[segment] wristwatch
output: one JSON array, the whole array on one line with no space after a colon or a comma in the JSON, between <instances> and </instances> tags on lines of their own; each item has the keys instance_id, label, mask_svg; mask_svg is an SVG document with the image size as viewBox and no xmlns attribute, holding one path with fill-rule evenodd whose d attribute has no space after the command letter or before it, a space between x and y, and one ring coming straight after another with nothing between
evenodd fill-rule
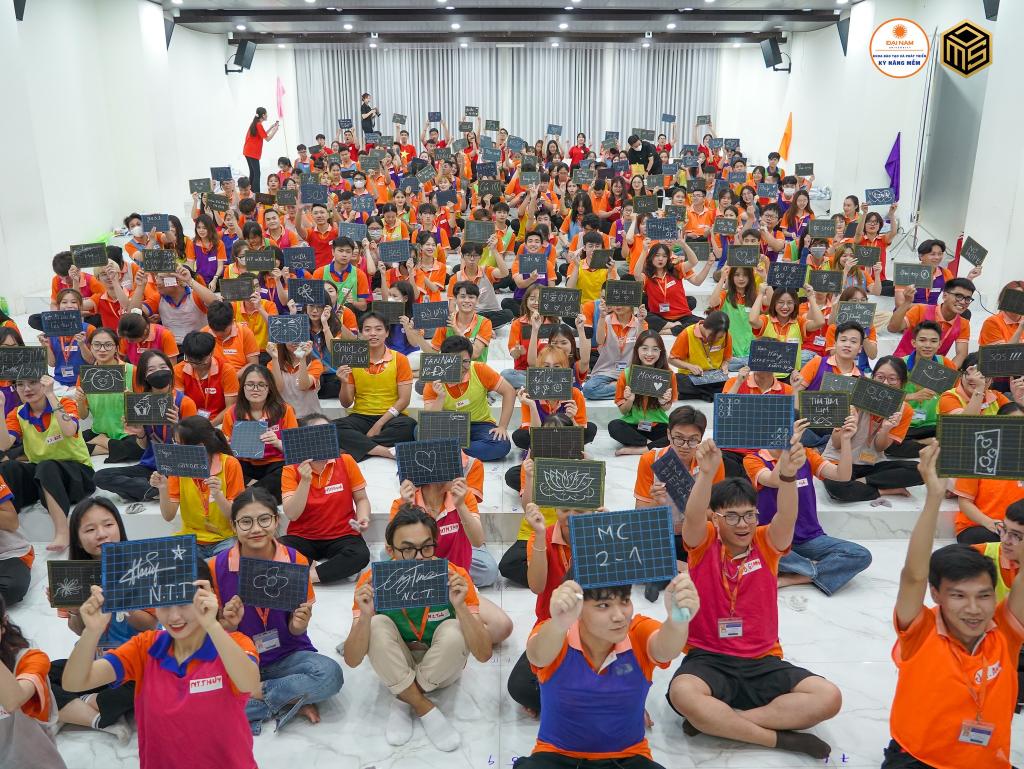
<instances>
[{"instance_id":1,"label":"wristwatch","mask_svg":"<svg viewBox=\"0 0 1024 769\"><path fill-rule=\"evenodd\" d=\"M782 482L791 483L795 481L796 477L795 475L791 476L785 476L780 473L777 479Z\"/></svg>"}]
</instances>

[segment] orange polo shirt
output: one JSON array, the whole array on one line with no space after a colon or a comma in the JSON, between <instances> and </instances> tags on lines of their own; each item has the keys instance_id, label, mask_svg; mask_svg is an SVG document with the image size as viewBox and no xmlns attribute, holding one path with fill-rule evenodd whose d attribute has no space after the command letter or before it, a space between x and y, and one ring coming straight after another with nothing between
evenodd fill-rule
<instances>
[{"instance_id":1,"label":"orange polo shirt","mask_svg":"<svg viewBox=\"0 0 1024 769\"><path fill-rule=\"evenodd\" d=\"M193 367L190 363L183 361L175 365L174 370L175 389L179 390L194 401L199 414L212 419L226 407L225 396L237 396L239 387L236 371L232 366L215 354L212 358L208 375L201 379L195 374Z\"/></svg>"},{"instance_id":2,"label":"orange polo shirt","mask_svg":"<svg viewBox=\"0 0 1024 769\"><path fill-rule=\"evenodd\" d=\"M201 330L214 336L215 342L215 355L219 354L239 373L249 364L248 356L259 354L260 348L252 331L245 325L234 322L228 331L228 336L222 340L208 325Z\"/></svg>"}]
</instances>

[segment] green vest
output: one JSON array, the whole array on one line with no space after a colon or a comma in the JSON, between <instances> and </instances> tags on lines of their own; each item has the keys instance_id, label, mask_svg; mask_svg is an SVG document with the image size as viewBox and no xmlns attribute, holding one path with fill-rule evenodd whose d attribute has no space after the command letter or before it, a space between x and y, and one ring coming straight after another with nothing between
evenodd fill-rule
<instances>
[{"instance_id":1,"label":"green vest","mask_svg":"<svg viewBox=\"0 0 1024 769\"><path fill-rule=\"evenodd\" d=\"M92 418L92 431L116 440L126 437L123 421L124 413L124 393L92 393L86 395L90 414ZM125 392L131 392L131 386L134 376L134 368L132 364L125 363Z\"/></svg>"},{"instance_id":2,"label":"green vest","mask_svg":"<svg viewBox=\"0 0 1024 769\"><path fill-rule=\"evenodd\" d=\"M484 317L478 314L476 322L471 332L467 338L474 342L478 334L483 321ZM482 352L478 357L473 359L476 362L486 363L488 359L489 345L484 345ZM450 326L446 328L446 338L458 335Z\"/></svg>"},{"instance_id":3,"label":"green vest","mask_svg":"<svg viewBox=\"0 0 1024 769\"><path fill-rule=\"evenodd\" d=\"M53 411L51 415L48 428L43 432L38 431L35 426L18 416L18 420L21 427L24 452L31 463L38 463L47 460L74 461L92 468L89 449L80 432L70 439L61 432L59 412Z\"/></svg>"},{"instance_id":4,"label":"green vest","mask_svg":"<svg viewBox=\"0 0 1024 769\"><path fill-rule=\"evenodd\" d=\"M669 420L668 414L662 406L658 403L656 398L648 398L655 403L655 407L648 410L643 410L638 404L643 396L637 396L629 413L621 417L622 421L628 424L635 425L642 421L654 423L662 423L667 424ZM625 379L628 385L631 381L631 366L625 370Z\"/></svg>"},{"instance_id":5,"label":"green vest","mask_svg":"<svg viewBox=\"0 0 1024 769\"><path fill-rule=\"evenodd\" d=\"M1005 599L1010 593L1011 587L1004 582L1000 566L1001 543L997 542L990 542L985 545L984 555L993 561L995 565L996 581L996 598L997 602Z\"/></svg>"},{"instance_id":6,"label":"green vest","mask_svg":"<svg viewBox=\"0 0 1024 769\"><path fill-rule=\"evenodd\" d=\"M460 412L469 414L471 423L494 423L487 397L487 390L480 381L476 373L475 367L471 363L469 383L466 392L457 399L452 397L448 386L444 385L445 397L443 410L448 411Z\"/></svg>"},{"instance_id":7,"label":"green vest","mask_svg":"<svg viewBox=\"0 0 1024 769\"><path fill-rule=\"evenodd\" d=\"M749 321L748 308L742 305L734 307L729 301L724 300L720 309L729 317L729 333L732 339L733 355L737 357L748 357L750 344L753 338L753 332Z\"/></svg>"},{"instance_id":8,"label":"green vest","mask_svg":"<svg viewBox=\"0 0 1024 769\"><path fill-rule=\"evenodd\" d=\"M937 409L941 392L933 398L926 401L918 401L910 404L913 408L913 417L911 423L911 427L934 427L937 423ZM908 381L904 388L907 393L911 393L916 392L921 389L919 386ZM906 363L908 363L910 355L901 358ZM936 356L940 363L944 356Z\"/></svg>"},{"instance_id":9,"label":"green vest","mask_svg":"<svg viewBox=\"0 0 1024 769\"><path fill-rule=\"evenodd\" d=\"M340 300L347 289L349 298L345 301L352 301L358 298L358 268L350 263L347 268L349 273L341 280L336 279L332 272L333 260L324 271L323 278L325 281L330 282L336 286Z\"/></svg>"}]
</instances>

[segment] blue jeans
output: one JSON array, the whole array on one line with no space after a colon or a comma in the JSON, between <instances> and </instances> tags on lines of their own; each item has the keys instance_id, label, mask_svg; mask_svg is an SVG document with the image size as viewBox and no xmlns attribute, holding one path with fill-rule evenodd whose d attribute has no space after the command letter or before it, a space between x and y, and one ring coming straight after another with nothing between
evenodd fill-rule
<instances>
[{"instance_id":1,"label":"blue jeans","mask_svg":"<svg viewBox=\"0 0 1024 769\"><path fill-rule=\"evenodd\" d=\"M517 390L525 387L527 374L526 370L519 370L512 368L514 369L506 369L501 372L501 377L513 387Z\"/></svg>"},{"instance_id":2,"label":"blue jeans","mask_svg":"<svg viewBox=\"0 0 1024 769\"><path fill-rule=\"evenodd\" d=\"M866 548L852 542L823 535L813 539L792 545L792 551L781 559L779 565L779 572L797 574L810 577L813 584L828 596L832 595L859 573L866 569L872 562L872 555Z\"/></svg>"},{"instance_id":3,"label":"blue jeans","mask_svg":"<svg viewBox=\"0 0 1024 769\"><path fill-rule=\"evenodd\" d=\"M222 552L229 549L235 545L237 541L235 537L231 537L222 541L208 544L197 543L197 555L204 560L212 558Z\"/></svg>"},{"instance_id":4,"label":"blue jeans","mask_svg":"<svg viewBox=\"0 0 1024 769\"><path fill-rule=\"evenodd\" d=\"M801 438L801 444L807 448L820 449L826 446L831 439L832 435L831 430L822 430L820 434L817 430L806 429Z\"/></svg>"},{"instance_id":5,"label":"blue jeans","mask_svg":"<svg viewBox=\"0 0 1024 769\"><path fill-rule=\"evenodd\" d=\"M315 651L298 651L260 668L260 673L263 684L263 700L249 699L246 705L246 714L249 721L261 722L270 718L290 704L303 697L307 704L315 704L328 699L339 692L343 683L343 674L340 665L334 660Z\"/></svg>"},{"instance_id":6,"label":"blue jeans","mask_svg":"<svg viewBox=\"0 0 1024 769\"><path fill-rule=\"evenodd\" d=\"M490 431L497 425L492 422L473 422L470 428L470 444L465 453L483 462L498 461L506 457L511 449L511 441L507 439L498 439L490 435Z\"/></svg>"},{"instance_id":7,"label":"blue jeans","mask_svg":"<svg viewBox=\"0 0 1024 769\"><path fill-rule=\"evenodd\" d=\"M614 400L618 378L604 375L592 375L583 383L582 391L586 399L591 400Z\"/></svg>"},{"instance_id":8,"label":"blue jeans","mask_svg":"<svg viewBox=\"0 0 1024 769\"><path fill-rule=\"evenodd\" d=\"M487 587L494 584L497 580L499 575L498 564L495 558L485 546L472 548L472 559L469 571L471 579L476 587Z\"/></svg>"},{"instance_id":9,"label":"blue jeans","mask_svg":"<svg viewBox=\"0 0 1024 769\"><path fill-rule=\"evenodd\" d=\"M732 356L729 361L729 370L731 373L736 372L748 364L749 359L748 356Z\"/></svg>"}]
</instances>

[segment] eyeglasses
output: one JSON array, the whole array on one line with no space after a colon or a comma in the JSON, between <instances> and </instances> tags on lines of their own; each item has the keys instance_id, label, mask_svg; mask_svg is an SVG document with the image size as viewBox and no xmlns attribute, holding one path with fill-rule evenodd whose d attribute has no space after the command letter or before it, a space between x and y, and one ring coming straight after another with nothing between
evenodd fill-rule
<instances>
[{"instance_id":1,"label":"eyeglasses","mask_svg":"<svg viewBox=\"0 0 1024 769\"><path fill-rule=\"evenodd\" d=\"M248 531L252 529L254 523L262 529L270 528L277 521L277 516L272 514L260 514L257 518L247 517L238 518L235 522L236 527L241 531Z\"/></svg>"},{"instance_id":2,"label":"eyeglasses","mask_svg":"<svg viewBox=\"0 0 1024 769\"><path fill-rule=\"evenodd\" d=\"M670 440L673 446L676 446L689 448L693 448L699 445L701 441L701 437L686 437L675 435L671 435Z\"/></svg>"},{"instance_id":3,"label":"eyeglasses","mask_svg":"<svg viewBox=\"0 0 1024 769\"><path fill-rule=\"evenodd\" d=\"M206 358L198 360L186 357L186 362L193 366L203 366L211 362L211 358Z\"/></svg>"},{"instance_id":4,"label":"eyeglasses","mask_svg":"<svg viewBox=\"0 0 1024 769\"><path fill-rule=\"evenodd\" d=\"M246 382L243 387L247 390L258 392L264 391L269 389L269 384L262 382Z\"/></svg>"},{"instance_id":5,"label":"eyeglasses","mask_svg":"<svg viewBox=\"0 0 1024 769\"><path fill-rule=\"evenodd\" d=\"M746 523L756 523L758 519L758 513L756 510L746 512L741 514L733 512L723 514L719 513L715 513L716 516L724 520L727 525L734 526L739 524L741 520Z\"/></svg>"},{"instance_id":6,"label":"eyeglasses","mask_svg":"<svg viewBox=\"0 0 1024 769\"><path fill-rule=\"evenodd\" d=\"M952 297L953 301L958 304L969 305L974 301L974 297L970 295L966 295L952 292L946 292L948 296Z\"/></svg>"},{"instance_id":7,"label":"eyeglasses","mask_svg":"<svg viewBox=\"0 0 1024 769\"><path fill-rule=\"evenodd\" d=\"M431 542L419 547L412 546L401 548L395 548L395 551L401 554L403 560L409 560L414 559L417 555L421 555L425 558L430 558L434 556L436 548L436 542Z\"/></svg>"},{"instance_id":8,"label":"eyeglasses","mask_svg":"<svg viewBox=\"0 0 1024 769\"><path fill-rule=\"evenodd\" d=\"M116 347L115 343L111 342L98 342L94 341L90 343L92 348L98 350L112 350Z\"/></svg>"},{"instance_id":9,"label":"eyeglasses","mask_svg":"<svg viewBox=\"0 0 1024 769\"><path fill-rule=\"evenodd\" d=\"M1008 541L1009 543L1018 544L1024 542L1024 534L1015 530L1008 529L1003 521L997 521L995 524L996 529L1001 539Z\"/></svg>"}]
</instances>

